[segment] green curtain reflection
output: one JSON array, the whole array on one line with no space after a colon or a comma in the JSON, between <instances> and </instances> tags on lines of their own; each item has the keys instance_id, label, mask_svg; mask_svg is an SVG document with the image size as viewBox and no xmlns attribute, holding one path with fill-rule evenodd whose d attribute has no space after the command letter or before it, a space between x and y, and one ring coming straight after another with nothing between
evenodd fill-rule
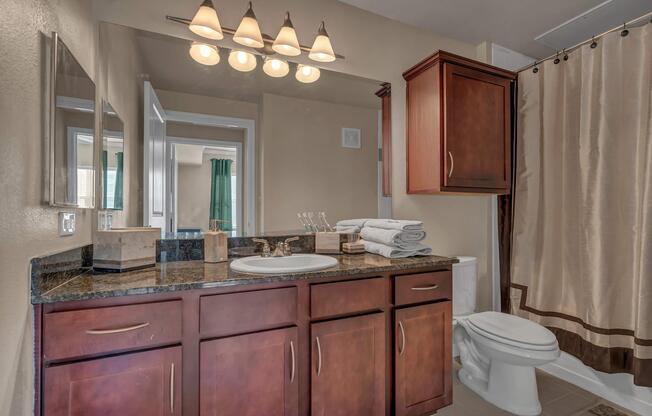
<instances>
[{"instance_id":1,"label":"green curtain reflection","mask_svg":"<svg viewBox=\"0 0 652 416\"><path fill-rule=\"evenodd\" d=\"M114 209L119 210L123 210L123 168L124 164L123 157L123 152L116 152L116 176L115 180L114 203Z\"/></svg>"},{"instance_id":2,"label":"green curtain reflection","mask_svg":"<svg viewBox=\"0 0 652 416\"><path fill-rule=\"evenodd\" d=\"M231 170L233 161L228 159L211 159L211 189L210 212L210 219L218 219L222 221L221 226L222 230L228 231L232 230L232 208L231 185Z\"/></svg>"}]
</instances>

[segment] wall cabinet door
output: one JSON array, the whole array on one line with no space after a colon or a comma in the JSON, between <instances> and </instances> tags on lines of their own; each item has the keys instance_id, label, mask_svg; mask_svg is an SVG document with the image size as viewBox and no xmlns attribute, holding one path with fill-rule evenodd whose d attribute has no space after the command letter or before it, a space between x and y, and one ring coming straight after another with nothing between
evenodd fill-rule
<instances>
[{"instance_id":1,"label":"wall cabinet door","mask_svg":"<svg viewBox=\"0 0 652 416\"><path fill-rule=\"evenodd\" d=\"M510 80L473 69L450 63L444 63L444 129L445 133L444 148L444 163L445 167L444 186L450 187L496 189L509 189L510 168Z\"/></svg>"},{"instance_id":2,"label":"wall cabinet door","mask_svg":"<svg viewBox=\"0 0 652 416\"><path fill-rule=\"evenodd\" d=\"M395 416L420 415L429 414L452 403L451 367L452 363L451 347L452 315L450 301L436 303L395 310Z\"/></svg>"},{"instance_id":3,"label":"wall cabinet door","mask_svg":"<svg viewBox=\"0 0 652 416\"><path fill-rule=\"evenodd\" d=\"M173 347L75 363L44 368L44 415L49 416L72 416L93 415L116 416L148 416L181 415L181 347Z\"/></svg>"},{"instance_id":4,"label":"wall cabinet door","mask_svg":"<svg viewBox=\"0 0 652 416\"><path fill-rule=\"evenodd\" d=\"M205 416L211 415L218 416L293 416L298 414L298 361L297 328L275 330L202 342L200 348L200 415Z\"/></svg>"},{"instance_id":5,"label":"wall cabinet door","mask_svg":"<svg viewBox=\"0 0 652 416\"><path fill-rule=\"evenodd\" d=\"M355 415L376 416L385 415L386 339L384 313L363 316L311 324L311 407L313 416L346 416Z\"/></svg>"}]
</instances>

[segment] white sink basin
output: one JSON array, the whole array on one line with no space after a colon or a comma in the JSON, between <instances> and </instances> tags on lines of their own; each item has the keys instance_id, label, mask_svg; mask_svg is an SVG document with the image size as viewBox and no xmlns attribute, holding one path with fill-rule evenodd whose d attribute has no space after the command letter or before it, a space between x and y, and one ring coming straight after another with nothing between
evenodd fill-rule
<instances>
[{"instance_id":1,"label":"white sink basin","mask_svg":"<svg viewBox=\"0 0 652 416\"><path fill-rule=\"evenodd\" d=\"M242 258L234 260L230 266L232 270L245 273L276 274L283 273L292 273L314 271L325 269L335 266L338 262L336 258L315 254L292 254L294 255L283 257L265 257L255 256Z\"/></svg>"}]
</instances>

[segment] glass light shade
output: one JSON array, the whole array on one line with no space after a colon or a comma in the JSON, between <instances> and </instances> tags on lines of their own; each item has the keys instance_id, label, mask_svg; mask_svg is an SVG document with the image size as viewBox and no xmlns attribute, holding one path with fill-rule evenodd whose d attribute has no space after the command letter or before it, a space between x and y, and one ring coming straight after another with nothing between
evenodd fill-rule
<instances>
[{"instance_id":1,"label":"glass light shade","mask_svg":"<svg viewBox=\"0 0 652 416\"><path fill-rule=\"evenodd\" d=\"M194 33L200 36L216 40L220 40L224 37L220 23L215 8L214 8L211 0L205 0L200 7L189 25L189 29Z\"/></svg>"},{"instance_id":2,"label":"glass light shade","mask_svg":"<svg viewBox=\"0 0 652 416\"><path fill-rule=\"evenodd\" d=\"M257 63L256 58L253 54L244 51L232 50L229 54L228 61L231 67L239 71L244 72L248 72L256 68Z\"/></svg>"},{"instance_id":3,"label":"glass light shade","mask_svg":"<svg viewBox=\"0 0 652 416\"><path fill-rule=\"evenodd\" d=\"M314 82L318 80L320 76L320 71L318 68L308 65L299 64L296 71L295 76L297 80L303 83L310 83Z\"/></svg>"},{"instance_id":4,"label":"glass light shade","mask_svg":"<svg viewBox=\"0 0 652 416\"><path fill-rule=\"evenodd\" d=\"M309 58L316 61L321 62L331 62L337 60L333 50L328 34L325 29L324 22L322 22L319 28L318 33L316 38L309 53Z\"/></svg>"},{"instance_id":5,"label":"glass light shade","mask_svg":"<svg viewBox=\"0 0 652 416\"><path fill-rule=\"evenodd\" d=\"M286 76L289 72L289 64L285 61L275 58L267 57L263 65L263 69L266 74L272 77L282 77Z\"/></svg>"},{"instance_id":6,"label":"glass light shade","mask_svg":"<svg viewBox=\"0 0 652 416\"><path fill-rule=\"evenodd\" d=\"M277 53L288 56L296 56L300 55L301 51L295 30L290 19L289 12L286 12L285 20L271 48Z\"/></svg>"},{"instance_id":7,"label":"glass light shade","mask_svg":"<svg viewBox=\"0 0 652 416\"><path fill-rule=\"evenodd\" d=\"M189 52L190 56L197 62L204 65L215 65L220 62L220 57L217 46L194 41L191 45Z\"/></svg>"},{"instance_id":8,"label":"glass light shade","mask_svg":"<svg viewBox=\"0 0 652 416\"><path fill-rule=\"evenodd\" d=\"M264 44L259 26L252 8L252 3L249 1L249 7L235 33L232 39L236 42L243 45L254 48L262 48Z\"/></svg>"}]
</instances>

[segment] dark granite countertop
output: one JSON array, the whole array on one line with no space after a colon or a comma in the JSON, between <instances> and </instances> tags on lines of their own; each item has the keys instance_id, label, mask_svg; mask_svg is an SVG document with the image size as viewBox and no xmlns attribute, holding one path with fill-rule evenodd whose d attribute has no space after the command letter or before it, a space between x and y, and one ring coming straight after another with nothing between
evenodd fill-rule
<instances>
[{"instance_id":1,"label":"dark granite countertop","mask_svg":"<svg viewBox=\"0 0 652 416\"><path fill-rule=\"evenodd\" d=\"M201 261L184 261L157 263L156 267L141 270L119 273L93 273L90 269L80 270L76 273L66 273L62 276L55 273L44 274L32 282L32 303L36 304L105 298L120 296L157 293L194 289L224 287L238 285L304 280L324 277L344 277L370 273L395 272L408 269L436 267L444 267L459 262L456 258L436 256L428 256L399 259L389 259L369 253L358 255L337 255L338 265L321 271L271 275L241 273L230 270L228 262L212 264Z\"/></svg>"}]
</instances>

